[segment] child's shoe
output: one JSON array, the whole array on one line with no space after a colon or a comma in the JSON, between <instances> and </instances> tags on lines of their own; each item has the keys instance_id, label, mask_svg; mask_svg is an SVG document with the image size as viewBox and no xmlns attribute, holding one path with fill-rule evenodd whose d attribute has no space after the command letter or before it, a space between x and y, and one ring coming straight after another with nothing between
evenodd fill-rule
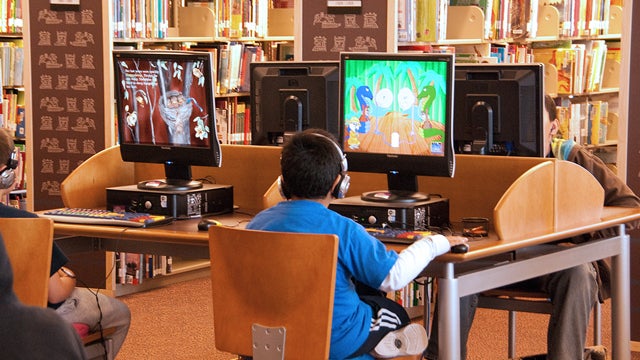
<instances>
[{"instance_id":1,"label":"child's shoe","mask_svg":"<svg viewBox=\"0 0 640 360\"><path fill-rule=\"evenodd\" d=\"M402 328L391 332L384 336L382 339L374 349L372 355L379 358L390 358L408 355L420 355L424 351L428 344L428 337L424 328L419 324L410 324Z\"/></svg>"}]
</instances>

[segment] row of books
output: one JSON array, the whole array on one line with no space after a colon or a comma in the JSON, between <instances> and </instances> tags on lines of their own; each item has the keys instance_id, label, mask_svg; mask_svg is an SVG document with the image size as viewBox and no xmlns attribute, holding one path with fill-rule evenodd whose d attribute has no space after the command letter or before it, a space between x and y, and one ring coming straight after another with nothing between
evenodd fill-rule
<instances>
[{"instance_id":1,"label":"row of books","mask_svg":"<svg viewBox=\"0 0 640 360\"><path fill-rule=\"evenodd\" d=\"M186 6L198 6L211 8L215 16L215 22L216 26L215 33L217 37L239 38L242 37L267 37L268 14L269 8L272 7L271 0L218 0L216 1L187 1Z\"/></svg>"},{"instance_id":2,"label":"row of books","mask_svg":"<svg viewBox=\"0 0 640 360\"><path fill-rule=\"evenodd\" d=\"M387 297L395 301L404 307L421 306L425 304L425 301L429 301L431 293L430 290L431 288L430 283L426 283L428 278L418 278L407 285L402 289L387 293Z\"/></svg>"},{"instance_id":3,"label":"row of books","mask_svg":"<svg viewBox=\"0 0 640 360\"><path fill-rule=\"evenodd\" d=\"M0 3L0 33L9 34L17 34L22 33L23 26L22 11L22 0L6 0L1 2Z\"/></svg>"},{"instance_id":4,"label":"row of books","mask_svg":"<svg viewBox=\"0 0 640 360\"><path fill-rule=\"evenodd\" d=\"M115 252L116 272L116 284L125 284L138 285L143 283L145 279L150 279L161 275L165 275L172 272L172 256L132 253L120 252Z\"/></svg>"},{"instance_id":5,"label":"row of books","mask_svg":"<svg viewBox=\"0 0 640 360\"><path fill-rule=\"evenodd\" d=\"M582 102L572 102L565 98L557 108L557 112L560 123L560 133L563 138L573 140L582 145L599 145L607 143L609 137L608 130L612 119L614 118L609 111L610 105L608 101L602 100L586 100Z\"/></svg>"},{"instance_id":6,"label":"row of books","mask_svg":"<svg viewBox=\"0 0 640 360\"><path fill-rule=\"evenodd\" d=\"M0 42L0 61L1 81L3 86L23 86L24 52L23 46L19 43L9 41L7 42Z\"/></svg>"},{"instance_id":7,"label":"row of books","mask_svg":"<svg viewBox=\"0 0 640 360\"><path fill-rule=\"evenodd\" d=\"M23 139L26 137L25 118L25 109L23 101L23 92L10 88L3 89L2 102L0 105L0 127L7 129L19 139Z\"/></svg>"},{"instance_id":8,"label":"row of books","mask_svg":"<svg viewBox=\"0 0 640 360\"><path fill-rule=\"evenodd\" d=\"M534 61L543 63L554 68L558 75L557 94L579 94L591 92L597 92L602 90L606 64L607 60L612 61L619 61L621 55L619 42L612 43L611 47L603 40L590 40L583 43L572 43L568 41L557 47L534 47L532 51Z\"/></svg>"},{"instance_id":9,"label":"row of books","mask_svg":"<svg viewBox=\"0 0 640 360\"><path fill-rule=\"evenodd\" d=\"M247 102L239 100L237 97L216 100L216 114L217 132L220 143L227 144L238 144L247 145L251 143L250 104Z\"/></svg>"},{"instance_id":10,"label":"row of books","mask_svg":"<svg viewBox=\"0 0 640 360\"><path fill-rule=\"evenodd\" d=\"M267 60L284 60L289 58L288 54L294 50L289 42L281 43L265 48L258 43L252 43L232 42L230 43L200 44L191 46L190 50L211 52L213 57L215 66L214 73L216 77L216 94L226 94L238 92L250 92L250 64L253 62L259 62Z\"/></svg>"},{"instance_id":11,"label":"row of books","mask_svg":"<svg viewBox=\"0 0 640 360\"><path fill-rule=\"evenodd\" d=\"M166 37L169 25L169 18L172 10L170 6L176 6L176 2L169 0L114 0L112 8L113 37L118 39L127 38L156 38L160 39Z\"/></svg>"},{"instance_id":12,"label":"row of books","mask_svg":"<svg viewBox=\"0 0 640 360\"><path fill-rule=\"evenodd\" d=\"M538 33L538 18L543 6L553 6L559 14L558 29L558 35L567 37L608 35L610 9L611 5L622 5L620 0L511 0L398 0L398 41L403 42L435 42L449 39L447 35L447 18L449 11L449 6L475 6L480 8L484 15L483 29L482 34L476 34L478 38L489 40L501 40L518 41L536 37ZM451 21L462 22L466 19L451 19Z\"/></svg>"},{"instance_id":13,"label":"row of books","mask_svg":"<svg viewBox=\"0 0 640 360\"><path fill-rule=\"evenodd\" d=\"M398 17L397 36L399 42L435 42L446 38L447 9L449 0L398 0Z\"/></svg>"}]
</instances>

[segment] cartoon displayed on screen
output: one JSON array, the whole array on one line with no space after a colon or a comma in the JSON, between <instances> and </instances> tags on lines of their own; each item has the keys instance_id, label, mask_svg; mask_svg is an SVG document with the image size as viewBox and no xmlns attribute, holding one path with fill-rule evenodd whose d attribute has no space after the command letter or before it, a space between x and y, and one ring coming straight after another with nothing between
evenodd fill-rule
<instances>
[{"instance_id":1,"label":"cartoon displayed on screen","mask_svg":"<svg viewBox=\"0 0 640 360\"><path fill-rule=\"evenodd\" d=\"M210 129L207 124L211 109L202 108L206 101L206 78L203 74L203 61L140 60L122 59L118 63L119 73L118 86L122 87L123 99L120 99L122 108L117 112L127 118L120 122L120 126L125 126L124 137L120 141L124 143L134 143L164 145L209 146Z\"/></svg>"},{"instance_id":2,"label":"cartoon displayed on screen","mask_svg":"<svg viewBox=\"0 0 640 360\"><path fill-rule=\"evenodd\" d=\"M446 112L447 64L441 61L364 60L351 60L346 62L344 77L345 79L344 90L345 147L346 151L394 154L444 156Z\"/></svg>"}]
</instances>

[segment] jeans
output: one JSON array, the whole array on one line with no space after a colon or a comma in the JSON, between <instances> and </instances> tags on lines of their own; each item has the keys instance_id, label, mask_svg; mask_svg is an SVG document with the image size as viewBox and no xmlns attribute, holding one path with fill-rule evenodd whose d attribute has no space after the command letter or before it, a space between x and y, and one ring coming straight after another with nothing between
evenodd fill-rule
<instances>
[{"instance_id":1,"label":"jeans","mask_svg":"<svg viewBox=\"0 0 640 360\"><path fill-rule=\"evenodd\" d=\"M122 345L125 339L129 329L131 319L131 315L128 306L117 299L100 293L96 294L93 290L81 287L76 287L70 296L56 311L63 319L70 323L83 323L87 324L91 332L99 330L98 325L100 321L102 328L113 327L117 327L116 332L110 337L113 341L114 357L118 352Z\"/></svg>"}]
</instances>

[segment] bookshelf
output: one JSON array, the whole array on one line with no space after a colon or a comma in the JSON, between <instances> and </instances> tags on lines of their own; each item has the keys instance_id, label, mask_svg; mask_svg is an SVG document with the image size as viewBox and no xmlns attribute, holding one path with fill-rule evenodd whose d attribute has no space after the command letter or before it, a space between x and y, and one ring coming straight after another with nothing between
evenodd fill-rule
<instances>
[{"instance_id":1,"label":"bookshelf","mask_svg":"<svg viewBox=\"0 0 640 360\"><path fill-rule=\"evenodd\" d=\"M226 9L217 8L215 2L174 2L175 6L171 9L165 9L164 15L145 23L144 19L149 18L148 14L136 17L128 6L135 6L136 2L114 2L111 17L113 31L110 35L111 49L149 49L207 51L212 53L216 64L215 75L217 79L216 102L219 141L226 144L250 144L249 110L248 65L252 61L275 60L291 60L293 55L293 9L285 7L269 7L270 1L258 0L248 9L241 6L243 26L239 26L230 8ZM106 289L119 296L209 274L209 261L180 259L173 256L172 272L144 279L138 284L124 284L115 276L107 280ZM107 258L107 265L118 262L115 254ZM234 1L224 2L231 7ZM126 24L133 24L128 29Z\"/></svg>"},{"instance_id":2,"label":"bookshelf","mask_svg":"<svg viewBox=\"0 0 640 360\"><path fill-rule=\"evenodd\" d=\"M565 136L591 149L615 169L617 157L610 154L615 151L618 136L620 72L622 56L621 46L623 11L621 2L607 0L583 2L571 0L552 5L547 2L532 0L471 1L459 0L399 0L398 38L407 40L398 44L398 51L455 52L457 62L541 62L545 64L545 92L554 97L565 124ZM430 12L423 7L439 9L431 16L421 16ZM511 8L510 12L495 11L491 6L496 6L500 9ZM577 10L572 14L562 6L570 6ZM448 2L451 6L440 6ZM417 9L413 13L406 9Z\"/></svg>"},{"instance_id":3,"label":"bookshelf","mask_svg":"<svg viewBox=\"0 0 640 360\"><path fill-rule=\"evenodd\" d=\"M20 150L20 155L23 166L19 168L18 176L22 179L21 185L4 199L0 199L1 202L25 209L26 205L26 183L24 173L24 168L26 157L26 138L23 75L24 55L24 50L22 36L22 26L21 19L16 18L16 8L4 12L5 16L0 19L0 63L0 86L2 93L0 108L0 126L10 131L13 135L15 144Z\"/></svg>"},{"instance_id":4,"label":"bookshelf","mask_svg":"<svg viewBox=\"0 0 640 360\"><path fill-rule=\"evenodd\" d=\"M144 33L158 34L153 31L126 29L122 30L122 25L118 25L118 20L114 21L113 48L140 49L160 49L208 51L212 53L217 66L215 70L217 79L216 94L219 142L231 144L251 144L249 93L249 63L254 61L275 60L289 60L293 58L293 8L268 8L268 1L256 1L249 9L241 7L241 20L234 18L231 10L218 8L215 2L187 2L186 6L175 7L170 13L174 14L174 20L166 19L158 22L170 24L172 21L175 28L168 26L170 30L156 36L140 36ZM163 28L163 25L149 25L149 29ZM116 13L129 12L115 7L114 18ZM237 26L237 21L242 21L243 26Z\"/></svg>"}]
</instances>

